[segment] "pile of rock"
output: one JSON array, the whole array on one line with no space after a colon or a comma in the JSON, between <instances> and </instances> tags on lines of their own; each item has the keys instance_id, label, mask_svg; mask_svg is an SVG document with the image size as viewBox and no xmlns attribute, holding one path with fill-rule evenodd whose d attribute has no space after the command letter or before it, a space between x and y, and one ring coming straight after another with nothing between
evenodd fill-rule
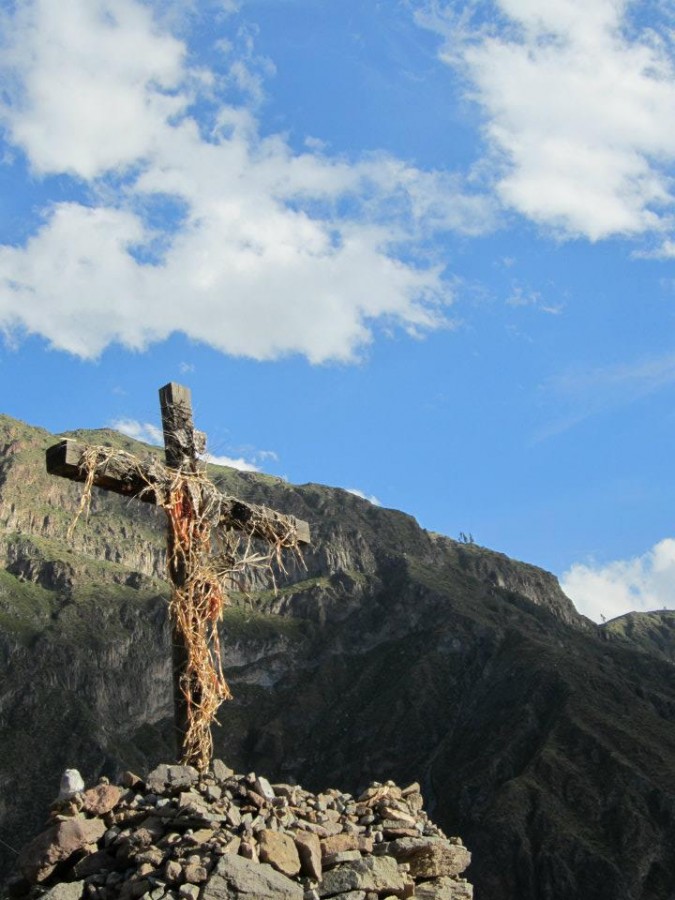
<instances>
[{"instance_id":1,"label":"pile of rock","mask_svg":"<svg viewBox=\"0 0 675 900\"><path fill-rule=\"evenodd\" d=\"M188 766L160 765L144 779L127 772L116 786L103 779L97 786L72 793L53 805L51 825L19 854L19 872L10 886L12 895L49 900L276 900L375 900L415 897L427 900L471 900L472 886L459 876L470 862L470 855L458 838L448 838L426 817L418 783L401 789L392 782L375 783L357 798L333 789L315 795L292 784L273 784L256 774L238 775L217 759L205 776Z\"/></svg>"}]
</instances>

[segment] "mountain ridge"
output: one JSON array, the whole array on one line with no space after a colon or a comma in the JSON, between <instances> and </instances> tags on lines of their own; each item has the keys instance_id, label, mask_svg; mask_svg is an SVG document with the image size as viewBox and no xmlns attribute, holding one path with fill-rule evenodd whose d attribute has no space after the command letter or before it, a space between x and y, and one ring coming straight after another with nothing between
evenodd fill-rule
<instances>
[{"instance_id":1,"label":"mountain ridge","mask_svg":"<svg viewBox=\"0 0 675 900\"><path fill-rule=\"evenodd\" d=\"M260 770L280 779L295 778L313 790L330 783L354 791L370 780L420 781L430 811L445 830L461 835L474 857L468 874L479 900L591 898L621 900L668 898L675 883L675 865L670 850L675 834L675 672L665 651L652 652L578 615L552 575L489 550L424 531L406 514L377 507L345 491L314 485L293 486L272 477L208 467L220 490L309 520L314 540L301 565L279 574L277 591L259 575L255 602L235 594L221 631L225 667L236 698L221 709L215 751L239 771ZM0 416L0 550L5 568L0 577L0 740L6 750L0 765L0 836L34 833L54 790L39 783L74 764L92 777L125 768L146 769L169 756L171 747L171 686L162 519L152 507L96 491L88 521L79 523L71 544L64 537L79 502L80 486L45 475L43 454L53 435ZM161 452L109 431L70 433L144 453Z\"/></svg>"}]
</instances>

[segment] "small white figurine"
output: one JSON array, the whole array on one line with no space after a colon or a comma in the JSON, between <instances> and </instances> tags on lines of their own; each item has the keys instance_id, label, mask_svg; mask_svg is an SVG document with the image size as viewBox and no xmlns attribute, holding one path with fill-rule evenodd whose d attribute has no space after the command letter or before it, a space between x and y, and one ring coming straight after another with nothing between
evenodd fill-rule
<instances>
[{"instance_id":1,"label":"small white figurine","mask_svg":"<svg viewBox=\"0 0 675 900\"><path fill-rule=\"evenodd\" d=\"M58 799L61 800L69 799L79 792L83 791L85 786L81 775L77 769L66 769L61 779Z\"/></svg>"}]
</instances>

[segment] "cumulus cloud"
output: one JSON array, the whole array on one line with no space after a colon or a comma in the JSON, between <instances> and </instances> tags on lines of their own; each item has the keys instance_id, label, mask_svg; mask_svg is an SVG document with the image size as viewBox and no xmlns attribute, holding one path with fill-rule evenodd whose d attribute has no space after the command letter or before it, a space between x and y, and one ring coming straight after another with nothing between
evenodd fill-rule
<instances>
[{"instance_id":1,"label":"cumulus cloud","mask_svg":"<svg viewBox=\"0 0 675 900\"><path fill-rule=\"evenodd\" d=\"M572 566L561 578L561 586L580 612L598 622L603 617L610 619L631 611L647 611L666 608L675 608L675 539L668 538L661 541L643 555L627 560L614 561L604 565L592 563L579 563Z\"/></svg>"},{"instance_id":2,"label":"cumulus cloud","mask_svg":"<svg viewBox=\"0 0 675 900\"><path fill-rule=\"evenodd\" d=\"M459 175L423 171L381 153L353 160L332 157L318 147L295 153L282 135L261 136L255 110L260 93L259 72L270 68L254 60L249 36L242 47L217 39L222 50L220 68L199 68L191 62L188 39L169 34L149 4L134 0L65 0L57 6L50 0L27 0L5 16L2 119L8 141L23 151L36 176L61 176L59 194L43 207L41 221L25 244L0 246L0 327L14 335L24 332L43 336L53 347L93 359L113 342L139 351L177 331L229 354L266 359L301 353L313 362L354 360L372 340L377 322L416 334L442 326L452 292L441 265L428 262L428 238L441 231L481 232L491 220L491 202L467 188Z\"/></svg>"},{"instance_id":3,"label":"cumulus cloud","mask_svg":"<svg viewBox=\"0 0 675 900\"><path fill-rule=\"evenodd\" d=\"M465 75L468 95L482 110L496 190L505 205L566 237L584 237L596 240L614 235L649 235L661 246L661 255L672 255L673 196L672 179L675 156L675 71L672 30L664 20L662 28L641 28L635 23L644 3L615 0L476 0L457 11L457 4L431 0L418 10L417 22L438 32L444 39L441 58Z\"/></svg>"}]
</instances>

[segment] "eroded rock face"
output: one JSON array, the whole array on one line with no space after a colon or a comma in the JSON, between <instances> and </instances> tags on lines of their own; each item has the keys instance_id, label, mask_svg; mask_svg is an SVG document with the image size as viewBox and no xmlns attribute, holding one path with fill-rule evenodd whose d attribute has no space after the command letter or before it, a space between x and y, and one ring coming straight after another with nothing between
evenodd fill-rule
<instances>
[{"instance_id":1,"label":"eroded rock face","mask_svg":"<svg viewBox=\"0 0 675 900\"><path fill-rule=\"evenodd\" d=\"M458 837L450 839L425 814L418 783L402 789L392 782L372 785L357 798L333 788L316 795L296 785L272 784L254 773L238 775L217 760L209 772L201 776L192 767L160 765L144 779L126 772L119 787L105 782L52 805L53 824L26 847L18 861L22 877L11 884L14 895L37 900L45 889L50 900L253 900L315 900L329 897L338 900L376 900L381 897L413 897L419 882L427 898L472 898L472 888L460 875L471 859Z\"/></svg>"}]
</instances>

